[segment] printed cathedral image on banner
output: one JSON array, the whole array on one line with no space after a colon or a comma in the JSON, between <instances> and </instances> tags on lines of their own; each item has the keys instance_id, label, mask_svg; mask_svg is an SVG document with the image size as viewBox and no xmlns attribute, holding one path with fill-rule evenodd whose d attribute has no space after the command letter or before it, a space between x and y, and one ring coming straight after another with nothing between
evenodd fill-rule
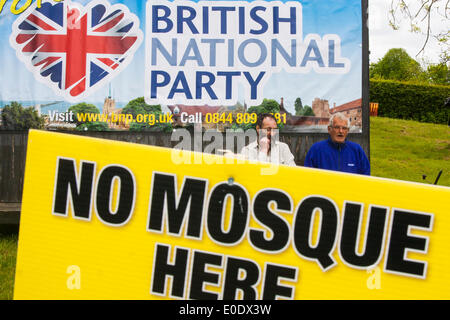
<instances>
[{"instance_id":1,"label":"printed cathedral image on banner","mask_svg":"<svg viewBox=\"0 0 450 320\"><path fill-rule=\"evenodd\" d=\"M41 0L24 2L0 1L0 55L3 60L0 70L0 110L13 106L33 109L47 130L167 130L199 122L206 129L213 127L219 131L253 124L251 116L236 119L239 113L255 113L256 108L272 104L283 132L326 132L329 119L335 112L344 112L351 120L350 132L361 133L363 129L362 111L366 103L362 80L364 76L363 59L366 55L367 46L363 44L362 0L312 1L208 1L80 0L68 1ZM11 126L1 123L2 130L11 130Z\"/></svg>"}]
</instances>

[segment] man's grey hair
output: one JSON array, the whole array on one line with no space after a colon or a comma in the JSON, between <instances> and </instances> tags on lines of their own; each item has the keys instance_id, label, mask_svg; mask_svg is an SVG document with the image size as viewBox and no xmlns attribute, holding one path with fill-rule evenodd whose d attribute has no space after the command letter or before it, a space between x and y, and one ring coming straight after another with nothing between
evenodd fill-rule
<instances>
[{"instance_id":1,"label":"man's grey hair","mask_svg":"<svg viewBox=\"0 0 450 320\"><path fill-rule=\"evenodd\" d=\"M350 119L343 114L341 113L337 113L333 115L330 118L329 122L329 126L333 126L333 123L335 118L338 118L347 122L347 127L350 127Z\"/></svg>"}]
</instances>

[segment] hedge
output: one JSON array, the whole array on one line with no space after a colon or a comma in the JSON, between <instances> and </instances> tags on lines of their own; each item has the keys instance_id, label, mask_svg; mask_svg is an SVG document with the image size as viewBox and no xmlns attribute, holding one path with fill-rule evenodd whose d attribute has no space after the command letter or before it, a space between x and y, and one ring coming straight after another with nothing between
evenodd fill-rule
<instances>
[{"instance_id":1,"label":"hedge","mask_svg":"<svg viewBox=\"0 0 450 320\"><path fill-rule=\"evenodd\" d=\"M447 124L450 116L450 107L445 107L445 100L450 97L450 86L434 85L411 83L388 80L375 80L371 79L369 92L370 96L370 102L376 102L379 104L378 109L378 115L391 118L406 119L434 123Z\"/></svg>"}]
</instances>

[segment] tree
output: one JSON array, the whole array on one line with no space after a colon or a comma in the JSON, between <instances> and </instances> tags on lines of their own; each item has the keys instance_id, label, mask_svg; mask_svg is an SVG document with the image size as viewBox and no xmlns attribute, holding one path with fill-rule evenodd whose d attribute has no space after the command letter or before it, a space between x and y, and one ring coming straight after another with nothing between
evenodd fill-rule
<instances>
[{"instance_id":1,"label":"tree","mask_svg":"<svg viewBox=\"0 0 450 320\"><path fill-rule=\"evenodd\" d=\"M130 131L158 131L167 132L169 133L173 131L173 125L170 123L156 123L153 125L151 125L147 123L131 123L130 126ZM155 114L157 119L159 118L159 114Z\"/></svg>"},{"instance_id":2,"label":"tree","mask_svg":"<svg viewBox=\"0 0 450 320\"><path fill-rule=\"evenodd\" d=\"M395 30L399 29L400 23L406 20L410 26L410 32L426 34L426 38L416 57L422 52L424 52L427 45L431 37L434 37L442 47L442 59L448 58L449 46L449 34L448 24L444 23L449 19L449 0L391 0L391 4L389 12L389 25ZM442 30L432 30L431 21L442 20ZM444 60L446 63L448 60Z\"/></svg>"},{"instance_id":3,"label":"tree","mask_svg":"<svg viewBox=\"0 0 450 320\"><path fill-rule=\"evenodd\" d=\"M439 64L429 65L427 68L426 74L429 82L433 84L448 85L450 85L450 71L446 63L441 63Z\"/></svg>"},{"instance_id":4,"label":"tree","mask_svg":"<svg viewBox=\"0 0 450 320\"><path fill-rule=\"evenodd\" d=\"M395 80L400 81L415 80L420 79L423 73L422 69L419 63L409 56L405 50L401 48L393 48L386 53L383 58L376 63L370 65L369 73L371 78L377 78Z\"/></svg>"},{"instance_id":5,"label":"tree","mask_svg":"<svg viewBox=\"0 0 450 320\"><path fill-rule=\"evenodd\" d=\"M76 130L81 131L108 131L110 130L108 125L106 122L102 122L96 121L94 122L86 122L81 124L76 127Z\"/></svg>"},{"instance_id":6,"label":"tree","mask_svg":"<svg viewBox=\"0 0 450 320\"><path fill-rule=\"evenodd\" d=\"M99 114L100 112L98 108L94 105L92 104L88 104L83 102L69 107L68 111L70 112L70 111L74 113L73 121L77 124L77 126L83 123L87 123L87 121L83 121L78 115L79 114Z\"/></svg>"},{"instance_id":7,"label":"tree","mask_svg":"<svg viewBox=\"0 0 450 320\"><path fill-rule=\"evenodd\" d=\"M16 102L12 102L11 105L6 105L3 109L1 113L2 121L2 128L6 130L18 130L39 129L43 129L45 122L44 118L40 116L37 111L34 107L24 108L20 103Z\"/></svg>"},{"instance_id":8,"label":"tree","mask_svg":"<svg viewBox=\"0 0 450 320\"><path fill-rule=\"evenodd\" d=\"M107 122L93 121L87 121L82 119L79 115L83 114L87 115L88 114L100 114L99 110L96 106L92 104L88 104L83 102L69 107L68 112L72 111L74 114L73 122L77 124L76 130L81 131L109 131L109 127Z\"/></svg>"},{"instance_id":9,"label":"tree","mask_svg":"<svg viewBox=\"0 0 450 320\"><path fill-rule=\"evenodd\" d=\"M140 97L130 101L122 110L121 114L131 114L136 121L139 114L144 115L153 115L155 120L159 120L163 116L162 112L161 105L148 105L145 101L144 97ZM158 121L153 124L141 122L134 122L130 124L130 131L155 131L172 132L173 128L172 123L162 123Z\"/></svg>"},{"instance_id":10,"label":"tree","mask_svg":"<svg viewBox=\"0 0 450 320\"><path fill-rule=\"evenodd\" d=\"M302 115L303 111L303 107L302 103L301 98L298 97L295 101L294 105L295 109L295 115Z\"/></svg>"},{"instance_id":11,"label":"tree","mask_svg":"<svg viewBox=\"0 0 450 320\"><path fill-rule=\"evenodd\" d=\"M253 106L249 108L248 109L246 113L254 113L258 115L262 113L271 113L276 114L280 112L280 107L279 103L275 100L271 99L264 99L262 103L261 104L257 106ZM244 130L252 129L256 129L256 123L248 122L249 123L244 123L233 125L232 128L240 128ZM284 127L284 123L280 123L279 122L278 127L280 129Z\"/></svg>"},{"instance_id":12,"label":"tree","mask_svg":"<svg viewBox=\"0 0 450 320\"><path fill-rule=\"evenodd\" d=\"M251 107L246 111L249 113L258 113L256 114L265 113L279 113L280 111L280 107L279 103L275 100L271 99L264 99L262 103L260 105Z\"/></svg>"},{"instance_id":13,"label":"tree","mask_svg":"<svg viewBox=\"0 0 450 320\"><path fill-rule=\"evenodd\" d=\"M123 108L121 113L124 114L129 114L133 115L134 120L138 114L149 114L157 112L162 112L161 107L160 105L148 105L145 101L144 97L140 97L133 100L129 101L127 105Z\"/></svg>"},{"instance_id":14,"label":"tree","mask_svg":"<svg viewBox=\"0 0 450 320\"><path fill-rule=\"evenodd\" d=\"M302 115L305 116L315 116L315 115L312 109L309 105L305 105L303 109L303 111Z\"/></svg>"}]
</instances>

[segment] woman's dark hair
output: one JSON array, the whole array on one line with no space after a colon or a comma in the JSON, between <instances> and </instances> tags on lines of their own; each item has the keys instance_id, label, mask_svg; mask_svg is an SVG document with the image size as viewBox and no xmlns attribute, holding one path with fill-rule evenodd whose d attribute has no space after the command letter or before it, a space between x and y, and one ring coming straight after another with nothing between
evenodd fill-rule
<instances>
[{"instance_id":1,"label":"woman's dark hair","mask_svg":"<svg viewBox=\"0 0 450 320\"><path fill-rule=\"evenodd\" d=\"M263 120L268 117L271 118L277 123L277 121L274 115L270 113L263 113L259 114L257 119L256 126L262 127Z\"/></svg>"}]
</instances>

